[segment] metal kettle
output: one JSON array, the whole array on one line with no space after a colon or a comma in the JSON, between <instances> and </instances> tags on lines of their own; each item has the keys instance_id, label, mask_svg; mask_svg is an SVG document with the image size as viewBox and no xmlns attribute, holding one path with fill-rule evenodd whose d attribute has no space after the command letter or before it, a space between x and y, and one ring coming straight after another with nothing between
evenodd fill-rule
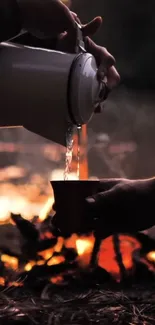
<instances>
[{"instance_id":1,"label":"metal kettle","mask_svg":"<svg viewBox=\"0 0 155 325\"><path fill-rule=\"evenodd\" d=\"M50 136L51 140L61 145L66 146L66 133L69 125L73 128L80 125L87 124L93 115L97 104L101 100L100 95L102 90L103 84L98 81L97 76L97 65L94 57L85 51L84 44L79 26L78 25L79 36L77 46L77 50L75 54L64 53L57 51L25 46L9 42L0 44L0 97L4 107L9 111L14 107L18 107L19 115L26 111L30 111L31 119L37 118L37 112L44 111L50 111L51 121L51 125Z\"/></svg>"}]
</instances>

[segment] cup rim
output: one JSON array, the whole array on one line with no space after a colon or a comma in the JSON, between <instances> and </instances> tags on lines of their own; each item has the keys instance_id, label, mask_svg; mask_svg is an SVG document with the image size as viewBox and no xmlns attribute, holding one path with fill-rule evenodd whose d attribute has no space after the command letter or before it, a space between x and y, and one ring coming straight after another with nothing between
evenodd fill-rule
<instances>
[{"instance_id":1,"label":"cup rim","mask_svg":"<svg viewBox=\"0 0 155 325\"><path fill-rule=\"evenodd\" d=\"M89 183L87 182L92 183L99 183L99 180L51 180L50 183L64 183L62 184L67 183Z\"/></svg>"}]
</instances>

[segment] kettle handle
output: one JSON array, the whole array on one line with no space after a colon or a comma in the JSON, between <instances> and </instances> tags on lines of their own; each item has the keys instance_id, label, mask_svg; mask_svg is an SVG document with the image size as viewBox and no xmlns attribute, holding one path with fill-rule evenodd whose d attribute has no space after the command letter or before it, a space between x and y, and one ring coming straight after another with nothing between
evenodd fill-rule
<instances>
[{"instance_id":1,"label":"kettle handle","mask_svg":"<svg viewBox=\"0 0 155 325\"><path fill-rule=\"evenodd\" d=\"M84 53L86 53L85 45L82 32L82 26L76 21L75 21L77 29L77 37L75 49L75 53L77 53L77 54L81 52Z\"/></svg>"},{"instance_id":2,"label":"kettle handle","mask_svg":"<svg viewBox=\"0 0 155 325\"><path fill-rule=\"evenodd\" d=\"M106 76L104 76L104 77L100 84L100 89L98 101L95 109L95 113L100 113L100 104L106 100L110 92L110 90L108 86L107 87L107 82L104 80ZM75 21L77 28L77 40L76 44L75 53L84 53L88 52L86 50L84 41L82 31L82 27L79 22Z\"/></svg>"}]
</instances>

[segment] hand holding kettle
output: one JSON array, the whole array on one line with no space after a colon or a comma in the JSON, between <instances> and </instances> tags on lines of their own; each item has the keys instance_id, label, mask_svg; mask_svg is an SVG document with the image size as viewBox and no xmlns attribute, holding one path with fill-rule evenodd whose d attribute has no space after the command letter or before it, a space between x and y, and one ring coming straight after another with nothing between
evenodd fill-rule
<instances>
[{"instance_id":1,"label":"hand holding kettle","mask_svg":"<svg viewBox=\"0 0 155 325\"><path fill-rule=\"evenodd\" d=\"M56 46L54 50L70 53L74 53L75 44L77 37L77 25L76 21L80 22L75 13L71 12L68 7L58 0L2 0L0 4L0 13L3 18L2 28L1 30L5 30L5 26L7 26L7 33L1 33L0 40L4 42L6 38L13 37L13 33L19 33L23 28L37 38L46 39L56 38ZM7 83L2 82L1 89L4 99L6 91L11 93L4 102L6 106L1 115L0 126L11 126L22 125L33 132L45 137L51 140L55 141L52 134L55 133L62 133L60 136L64 135L63 127L51 132L52 127L56 128L55 124L56 120L53 120L53 111L57 103L52 99L52 93L50 93L50 99L46 105L41 104L44 97L39 101L40 96L47 96L47 94L42 95L38 93L35 94L35 88L37 89L38 78L35 81L30 91L24 83L27 82L29 87L32 82L30 75L24 79L24 74L20 71L20 76L23 75L20 83L19 78L19 72L18 67L19 61L13 66L16 70ZM90 23L80 26L84 40L86 51L95 57L98 68L98 77L100 81L106 74L108 88L111 89L119 82L119 75L114 67L115 61L112 55L106 49L95 44L90 38L100 28L102 21L101 17L96 17ZM3 64L4 75L6 75L7 66L8 66L7 60L11 60L11 48L7 50L8 58L4 54L6 66ZM42 79L42 88L47 92L46 82L47 80L45 76L45 81ZM17 79L20 86L16 89ZM32 69L31 61L31 57L29 57L30 61L29 63ZM18 60L12 53L13 59ZM35 78L31 69L32 78ZM55 140L59 143L63 141ZM63 88L58 86L56 89ZM22 68L26 67L22 64ZM38 84L39 89L41 84ZM3 53L0 60L2 60ZM31 82L28 82L29 78ZM34 92L31 94L31 90Z\"/></svg>"}]
</instances>

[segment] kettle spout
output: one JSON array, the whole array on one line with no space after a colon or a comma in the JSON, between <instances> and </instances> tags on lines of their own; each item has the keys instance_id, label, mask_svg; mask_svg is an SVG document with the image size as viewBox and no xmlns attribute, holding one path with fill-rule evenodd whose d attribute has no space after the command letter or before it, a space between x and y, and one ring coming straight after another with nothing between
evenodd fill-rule
<instances>
[{"instance_id":1,"label":"kettle spout","mask_svg":"<svg viewBox=\"0 0 155 325\"><path fill-rule=\"evenodd\" d=\"M34 125L28 124L24 125L25 128L30 131L47 139L64 147L67 147L70 142L73 138L74 130L75 130L75 126L67 121L65 120L61 120L60 118L59 124L57 123L50 123L50 121L49 120L47 124L46 122L46 128L44 124L39 125L34 127Z\"/></svg>"}]
</instances>

